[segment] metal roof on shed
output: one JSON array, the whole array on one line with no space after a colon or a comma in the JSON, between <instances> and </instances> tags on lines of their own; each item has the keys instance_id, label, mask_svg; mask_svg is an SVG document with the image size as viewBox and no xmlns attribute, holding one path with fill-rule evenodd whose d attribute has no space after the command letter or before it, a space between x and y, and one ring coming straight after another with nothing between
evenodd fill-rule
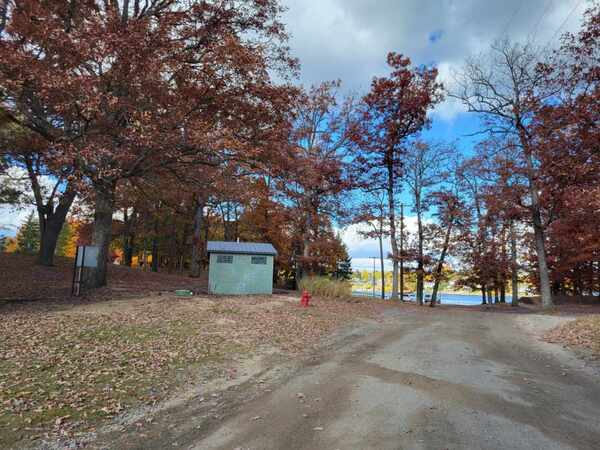
<instances>
[{"instance_id":1,"label":"metal roof on shed","mask_svg":"<svg viewBox=\"0 0 600 450\"><path fill-rule=\"evenodd\" d=\"M208 241L207 249L208 253L223 253L246 254L269 255L277 255L277 252L273 245L269 243L234 242L214 241Z\"/></svg>"}]
</instances>

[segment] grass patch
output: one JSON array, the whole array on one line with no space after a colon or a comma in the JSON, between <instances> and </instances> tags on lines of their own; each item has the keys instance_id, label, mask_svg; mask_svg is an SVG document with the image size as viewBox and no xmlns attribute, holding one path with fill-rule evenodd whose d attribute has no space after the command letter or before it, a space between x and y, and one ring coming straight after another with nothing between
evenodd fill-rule
<instances>
[{"instance_id":1,"label":"grass patch","mask_svg":"<svg viewBox=\"0 0 600 450\"><path fill-rule=\"evenodd\" d=\"M166 321L153 326L123 323L112 320L98 321L90 318L72 317L45 321L28 332L29 340L19 341L9 336L6 347L0 353L0 448L9 447L23 430L32 429L57 430L72 427L83 429L95 426L99 420L111 417L134 405L159 401L179 381L173 372L183 368L188 368L216 358L222 353L218 350L224 338L217 335L206 337L202 335L204 328L196 322L181 320Z\"/></svg>"},{"instance_id":2,"label":"grass patch","mask_svg":"<svg viewBox=\"0 0 600 450\"><path fill-rule=\"evenodd\" d=\"M352 287L350 281L331 279L327 277L312 276L308 277L305 277L300 280L299 285L300 290L306 289L310 294L316 297L333 298L339 298L350 297L352 292Z\"/></svg>"},{"instance_id":3,"label":"grass patch","mask_svg":"<svg viewBox=\"0 0 600 450\"><path fill-rule=\"evenodd\" d=\"M3 316L0 329L0 448L23 448L28 440L46 436L66 436L100 427L113 417L140 405L151 404L172 396L181 386L197 382L199 373L224 373L224 361L255 353L264 345L277 347L283 352L297 353L305 350L334 328L355 318L373 315L375 306L366 304L354 305L332 299L322 302L317 298L312 309L299 308L296 302L281 302L281 306L273 307L273 296L201 298L190 300L163 296L154 298L125 300L106 305L77 305L70 309L61 305L42 308L38 305L25 304ZM315 298L323 294L312 291Z\"/></svg>"}]
</instances>

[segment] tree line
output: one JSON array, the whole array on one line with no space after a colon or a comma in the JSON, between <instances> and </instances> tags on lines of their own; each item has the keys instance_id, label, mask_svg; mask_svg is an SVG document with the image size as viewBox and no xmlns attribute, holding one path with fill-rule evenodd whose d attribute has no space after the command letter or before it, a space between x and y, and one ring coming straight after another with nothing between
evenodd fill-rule
<instances>
[{"instance_id":1,"label":"tree line","mask_svg":"<svg viewBox=\"0 0 600 450\"><path fill-rule=\"evenodd\" d=\"M305 89L294 84L300 64L289 52L281 5L277 0L225 1L140 0L47 2L1 0L0 5L0 169L4 174L17 169L30 182L26 193L6 181L0 190L0 203L23 203L26 196L35 206L40 230L39 263L51 266L60 232L69 214L90 223L79 231L101 249L93 285L106 284L106 265L112 250L118 247L127 266L142 249L152 255L153 271L162 265L198 276L206 265L206 243L209 239L267 241L276 245L278 274L291 283L307 274L335 274L348 268L348 254L336 230L350 223L365 223L365 236L379 238L381 263L389 256L393 265L392 299L401 298L404 264L415 268L417 301L422 304L425 276L436 279L432 304L448 263L460 268L462 283L481 291L483 302L505 297L509 284L515 301L519 280L525 277L539 289L544 306L551 306L553 294L596 294L600 289L598 99L600 8L594 4L586 13L580 33L563 35L560 48L552 52L504 39L466 61L453 86L442 86L435 67L413 65L409 57L392 51L387 57L388 75L374 78L365 96L343 95L341 81L328 81ZM455 98L481 120L480 143L467 155L456 150L456 143L425 140L422 132L431 125L431 111L446 98ZM410 213L416 216L416 232L409 234L401 219L401 198L411 197ZM391 254L383 255L383 239L391 242Z\"/></svg>"}]
</instances>

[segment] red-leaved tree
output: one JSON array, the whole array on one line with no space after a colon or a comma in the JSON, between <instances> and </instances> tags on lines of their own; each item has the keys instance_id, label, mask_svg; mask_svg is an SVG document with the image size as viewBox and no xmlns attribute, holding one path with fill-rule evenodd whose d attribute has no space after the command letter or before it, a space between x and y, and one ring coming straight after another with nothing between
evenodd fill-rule
<instances>
[{"instance_id":1,"label":"red-leaved tree","mask_svg":"<svg viewBox=\"0 0 600 450\"><path fill-rule=\"evenodd\" d=\"M8 3L2 21L6 24L0 36L0 90L5 94L1 104L11 120L45 138L55 160L73 168L80 190L88 190L94 204L94 243L100 248L93 285L100 286L106 283L106 268L117 186L125 179L139 177L170 166L219 165L223 159L259 157L261 150L260 141L270 135L279 122L279 115L289 107L288 90L272 84L269 71L278 70L284 76L295 68L295 61L288 57L283 26L279 21L281 8L276 0L225 1L127 0L110 1L92 0L61 2L25 0Z\"/></svg>"},{"instance_id":2,"label":"red-leaved tree","mask_svg":"<svg viewBox=\"0 0 600 450\"><path fill-rule=\"evenodd\" d=\"M358 153L355 163L360 166L366 178L384 179L387 193L389 233L392 248L393 280L391 298L398 299L398 265L401 256L397 238L396 219L398 204L396 200L402 175L402 158L407 140L416 134L429 124L427 113L442 97L442 86L437 80L437 68L412 67L410 59L394 52L388 54L387 61L392 72L387 76L372 79L370 92L363 97L361 120L354 133L354 141L358 149Z\"/></svg>"}]
</instances>

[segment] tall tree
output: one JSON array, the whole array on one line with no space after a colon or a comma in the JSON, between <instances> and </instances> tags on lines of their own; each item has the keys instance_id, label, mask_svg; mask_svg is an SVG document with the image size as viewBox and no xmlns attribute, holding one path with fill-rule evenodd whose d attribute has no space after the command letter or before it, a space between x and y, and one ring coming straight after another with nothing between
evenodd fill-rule
<instances>
[{"instance_id":1,"label":"tall tree","mask_svg":"<svg viewBox=\"0 0 600 450\"><path fill-rule=\"evenodd\" d=\"M353 186L347 167L351 134L355 125L355 106L352 97L341 98L338 92L340 81L333 81L314 86L300 96L295 109L295 122L291 137L290 153L287 162L287 170L281 184L282 189L293 203L298 215L297 220L300 239L297 258L297 280L308 273L316 255L312 247L319 239L320 230L329 228L331 218L346 215L345 197Z\"/></svg>"},{"instance_id":2,"label":"tall tree","mask_svg":"<svg viewBox=\"0 0 600 450\"><path fill-rule=\"evenodd\" d=\"M577 294L598 292L600 284L600 237L598 206L600 195L600 181L598 175L600 168L600 112L598 106L600 98L600 4L594 1L585 14L581 30L577 33L563 36L561 48L555 53L553 63L541 66L539 71L545 75L545 81L556 95L541 108L534 121L535 143L539 156L539 169L541 176L538 183L540 194L546 205L552 220L548 230L549 242L548 250L553 291L558 294Z\"/></svg>"},{"instance_id":3,"label":"tall tree","mask_svg":"<svg viewBox=\"0 0 600 450\"><path fill-rule=\"evenodd\" d=\"M451 244L451 240L456 228L464 222L466 216L463 205L456 190L451 188L432 193L432 202L436 207L436 213L443 236L439 250L439 256L435 264L433 271L434 284L430 302L431 308L436 305L443 269Z\"/></svg>"},{"instance_id":4,"label":"tall tree","mask_svg":"<svg viewBox=\"0 0 600 450\"><path fill-rule=\"evenodd\" d=\"M449 149L441 145L435 145L418 141L409 146L404 157L404 178L412 198L413 210L416 214L417 220L417 264L416 273L417 277L416 294L416 300L419 305L423 305L424 295L425 260L424 255L424 214L429 210L431 203L430 195L434 187L443 181L446 174L448 160L451 153Z\"/></svg>"},{"instance_id":5,"label":"tall tree","mask_svg":"<svg viewBox=\"0 0 600 450\"><path fill-rule=\"evenodd\" d=\"M73 182L68 179L74 171L68 166L64 166L54 158L52 151L45 139L15 123L11 123L0 128L0 151L14 172L25 172L31 194L10 184L0 190L0 197L10 197L13 202L28 203L35 206L40 226L40 245L38 255L38 264L52 266L59 234L76 195Z\"/></svg>"},{"instance_id":6,"label":"tall tree","mask_svg":"<svg viewBox=\"0 0 600 450\"><path fill-rule=\"evenodd\" d=\"M539 161L535 145L535 137L532 131L532 122L541 105L552 95L545 88L543 75L538 69L538 59L536 51L528 45L520 45L505 39L492 45L489 54L469 59L459 77L457 90L453 95L462 100L471 112L480 114L484 117L487 132L513 139L520 149L519 156L523 161L526 173L529 197L529 211L534 234L539 276L540 293L544 307L553 306L550 284L546 246L547 223L540 198L539 174Z\"/></svg>"},{"instance_id":7,"label":"tall tree","mask_svg":"<svg viewBox=\"0 0 600 450\"><path fill-rule=\"evenodd\" d=\"M243 4L224 0L179 2L172 0L144 2L90 0L83 2L43 2L25 0L9 10L6 29L0 36L0 87L7 94L3 105L11 120L45 138L59 160L77 170L94 203L94 243L100 248L93 285L106 284L106 270L117 188L121 181L175 165L217 164L219 159L238 156L248 160L261 154L260 142L271 136L279 121L280 112L288 109L288 89L276 86L271 82L270 71L278 71L285 79L295 68L295 61L287 56L286 35L279 19L282 9L275 0L252 0Z\"/></svg>"},{"instance_id":8,"label":"tall tree","mask_svg":"<svg viewBox=\"0 0 600 450\"><path fill-rule=\"evenodd\" d=\"M354 139L360 151L355 163L362 165L364 171L378 178L383 176L386 182L389 230L392 252L393 272L392 299L398 300L398 264L401 256L397 236L397 200L402 174L402 157L407 139L415 135L429 124L427 113L442 97L441 93L442 85L436 81L438 71L434 68L412 67L410 59L396 53L390 53L386 59L391 71L390 76L373 79L370 92L363 99L361 125L357 127Z\"/></svg>"}]
</instances>

